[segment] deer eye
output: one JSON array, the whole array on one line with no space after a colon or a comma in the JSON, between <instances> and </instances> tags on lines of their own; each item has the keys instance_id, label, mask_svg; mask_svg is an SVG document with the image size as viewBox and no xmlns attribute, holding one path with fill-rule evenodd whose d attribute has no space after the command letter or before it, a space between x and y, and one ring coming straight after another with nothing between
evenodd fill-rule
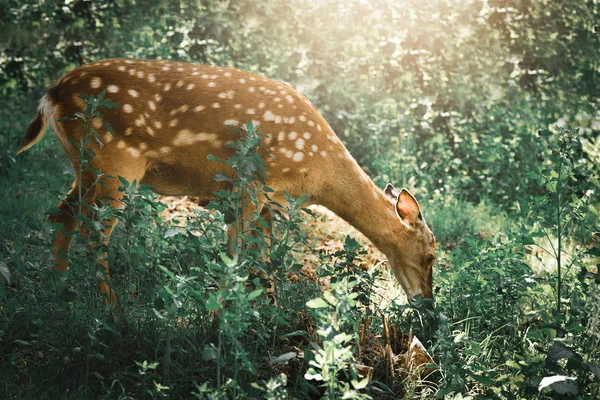
<instances>
[{"instance_id":1,"label":"deer eye","mask_svg":"<svg viewBox=\"0 0 600 400\"><path fill-rule=\"evenodd\" d=\"M426 262L427 260L427 265L431 265L435 260L435 256L433 254L429 254L427 257Z\"/></svg>"}]
</instances>

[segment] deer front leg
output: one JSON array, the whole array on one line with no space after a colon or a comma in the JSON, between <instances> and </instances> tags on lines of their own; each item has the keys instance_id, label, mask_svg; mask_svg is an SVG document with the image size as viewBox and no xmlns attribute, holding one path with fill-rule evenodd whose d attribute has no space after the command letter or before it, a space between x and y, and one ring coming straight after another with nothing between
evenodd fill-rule
<instances>
[{"instance_id":1,"label":"deer front leg","mask_svg":"<svg viewBox=\"0 0 600 400\"><path fill-rule=\"evenodd\" d=\"M245 253L250 250L260 251L260 257L265 265L270 261L270 253L272 241L272 217L270 208L265 205L266 198L262 195L259 200L254 203L246 196L238 202L244 206L238 212L238 217L230 227L228 233L228 250L231 255L240 255ZM258 276L261 280L268 297L272 298L274 303L277 304L277 295L276 282L275 278L264 269L249 271L251 276Z\"/></svg>"}]
</instances>

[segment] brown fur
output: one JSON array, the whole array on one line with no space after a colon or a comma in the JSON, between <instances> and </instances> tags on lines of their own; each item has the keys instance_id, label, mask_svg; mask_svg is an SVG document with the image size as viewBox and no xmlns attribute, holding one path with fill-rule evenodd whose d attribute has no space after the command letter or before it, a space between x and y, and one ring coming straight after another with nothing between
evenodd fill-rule
<instances>
[{"instance_id":1,"label":"brown fur","mask_svg":"<svg viewBox=\"0 0 600 400\"><path fill-rule=\"evenodd\" d=\"M309 202L326 206L363 232L389 259L395 274L410 297L420 293L431 298L430 263L425 261L433 251L433 237L422 217L417 201L404 189L397 199L379 190L357 164L322 116L306 98L284 83L236 69L176 62L115 59L82 66L63 76L44 98L37 117L28 127L21 152L32 146L43 134L45 117L52 121L57 136L74 166L78 165L78 152L67 139L79 141L84 132L77 121L57 122L61 118L83 111L84 103L77 97L83 93L95 96L107 89L106 98L118 104L118 108L103 111L103 119L111 124L115 132L114 137L103 128L100 120L93 121L105 146L91 145L96 154L91 166L107 174L152 185L157 193L169 195L191 195L210 200L216 190L227 189L226 183L213 181L213 176L225 166L206 159L209 154L226 160L233 152L225 144L235 141L240 135L227 125L239 126L251 119L266 136L261 155L267 162L267 185L275 191L272 198L281 203L284 191L295 197L309 196ZM113 206L118 207L121 195L115 179L96 186L89 200L106 195L114 197ZM60 231L55 241L57 255L68 250L71 237L60 237ZM74 221L66 212L55 219L65 225L64 232L73 227ZM66 271L66 262L59 258L55 268L61 272ZM114 305L116 301L106 287L100 287Z\"/></svg>"}]
</instances>

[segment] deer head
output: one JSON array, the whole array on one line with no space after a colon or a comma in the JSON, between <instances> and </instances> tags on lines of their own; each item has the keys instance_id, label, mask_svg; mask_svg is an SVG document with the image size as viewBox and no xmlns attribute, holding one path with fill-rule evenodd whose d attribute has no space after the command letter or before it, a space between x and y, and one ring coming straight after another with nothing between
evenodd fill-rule
<instances>
[{"instance_id":1,"label":"deer head","mask_svg":"<svg viewBox=\"0 0 600 400\"><path fill-rule=\"evenodd\" d=\"M393 204L399 224L395 224L394 238L391 238L391 245L385 252L388 257L393 273L410 299L420 295L424 298L433 298L432 289L432 268L435 261L434 247L435 239L423 217L418 203L412 194L404 188L399 192L389 183L383 191Z\"/></svg>"}]
</instances>

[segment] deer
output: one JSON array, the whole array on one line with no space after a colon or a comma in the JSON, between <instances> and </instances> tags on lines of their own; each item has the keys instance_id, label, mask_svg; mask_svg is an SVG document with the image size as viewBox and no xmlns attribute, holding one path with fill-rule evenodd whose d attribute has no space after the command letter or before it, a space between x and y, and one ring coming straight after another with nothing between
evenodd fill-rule
<instances>
[{"instance_id":1,"label":"deer","mask_svg":"<svg viewBox=\"0 0 600 400\"><path fill-rule=\"evenodd\" d=\"M52 125L54 132L76 171L73 187L58 206L59 212L49 219L58 226L53 241L54 269L61 277L68 269L66 258L73 236L65 233L77 230L76 209L71 205L79 200L91 205L100 198L107 198L110 206L119 209L123 195L118 177L148 185L159 195L197 197L208 203L218 190L230 190L229 183L212 178L225 167L208 156L227 159L233 150L225 145L236 140L237 133L232 128L250 120L264 134L258 154L265 160L266 185L274 191L268 196L278 203L285 204L285 192L295 198L307 198L305 203L325 206L364 234L387 258L393 274L410 300L419 296L433 300L432 287L432 270L436 257L434 251L435 238L424 219L418 201L405 187L398 191L391 183L382 190L369 178L315 106L303 95L284 82L234 68L173 61L154 61L122 58L105 60L80 66L62 76L41 99L37 114L27 127L18 154L26 151L42 139L48 125ZM81 94L96 96L102 93L119 107L104 110L101 116L91 121L102 141L88 144L95 155L86 169L78 172L80 152L77 146L85 133L81 124L67 118L86 109ZM107 305L119 309L119 301L110 284L110 270L107 262L102 260L103 270L98 285ZM101 229L107 241L117 221L112 219ZM86 189L82 195L77 189L80 185ZM268 208L252 210L268 213ZM112 130L102 123L108 122Z\"/></svg>"}]
</instances>

